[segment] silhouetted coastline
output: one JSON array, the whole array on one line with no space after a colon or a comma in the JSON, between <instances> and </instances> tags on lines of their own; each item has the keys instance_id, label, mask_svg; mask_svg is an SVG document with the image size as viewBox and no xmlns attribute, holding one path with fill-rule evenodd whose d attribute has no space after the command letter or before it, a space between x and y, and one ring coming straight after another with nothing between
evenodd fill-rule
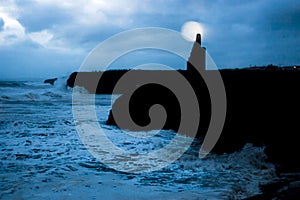
<instances>
[{"instance_id":1,"label":"silhouetted coastline","mask_svg":"<svg viewBox=\"0 0 300 200\"><path fill-rule=\"evenodd\" d=\"M219 70L225 85L227 100L227 114L224 128L221 137L213 150L218 153L235 151L243 146L246 142L250 142L259 145L265 144L270 158L283 164L280 169L293 170L300 170L300 164L295 158L298 151L298 146L297 135L299 131L298 119L297 116L300 110L299 102L300 98L297 93L300 82L300 71L296 70L256 70L241 69L237 70ZM76 84L85 87L90 93L105 94L111 94L117 82L128 70L116 70L118 71L97 72L81 72L80 79L76 80ZM132 115L137 116L139 124L147 124L148 119L142 118L141 107L149 107L154 102L173 107L176 101L168 99L170 97L164 97L164 92L149 88L136 91L141 93L131 103L137 107L132 107ZM210 112L210 101L208 92L206 87L200 76L188 73L188 71L181 70L177 71L188 79L194 88L202 103L200 107L202 117L197 137L202 137L208 127ZM142 71L136 70L132 76L172 76L173 71ZM177 130L177 126L178 118L175 114L168 116L168 123L165 128ZM73 73L68 80L68 86L73 87L77 73ZM93 90L93 80L97 81L101 74L102 75L96 91ZM107 124L116 125L113 120L113 116L110 115ZM207 73L215 73L213 70ZM114 91L118 94L122 91ZM159 103L158 99L163 99Z\"/></svg>"},{"instance_id":2,"label":"silhouetted coastline","mask_svg":"<svg viewBox=\"0 0 300 200\"><path fill-rule=\"evenodd\" d=\"M285 172L300 171L300 162L298 162L299 143L297 139L299 132L299 121L297 116L300 111L300 98L298 94L300 83L300 66L284 67L280 67L272 65L264 67L252 67L241 69L223 69L218 71L210 70L205 71L209 77L215 73L220 73L224 83L227 99L227 114L223 130L221 136L212 151L220 154L224 153L228 153L239 150L247 143L252 143L255 145L266 145L265 151L269 159L276 164L278 172ZM180 120L180 107L174 95L167 90L169 89L154 84L140 87L133 82L114 90L117 83L129 70L114 70L102 72L76 72L72 73L67 81L68 87L81 86L87 89L90 93L103 94L123 94L117 99L112 108L118 112L118 109L123 109L122 105L127 93L128 88L138 88L134 93L130 100L129 108L132 120L139 125L143 126L147 125L150 121L148 114L149 108L155 104L160 104L165 107L168 113L166 123L163 129L172 129L177 131ZM202 77L188 61L187 64L187 70L168 71L152 70L131 70L129 78L134 80L137 76L141 80L147 77L147 79L156 78L172 77L175 73L179 73L187 80L193 88L199 101L200 111L201 117L197 134L197 138L204 138L210 122L211 110L211 101L207 87ZM110 112L107 122L108 125L117 125L114 119L112 112ZM196 40L190 57L196 56L195 49ZM201 48L204 53L205 56L205 48Z\"/></svg>"},{"instance_id":3,"label":"silhouetted coastline","mask_svg":"<svg viewBox=\"0 0 300 200\"><path fill-rule=\"evenodd\" d=\"M298 160L299 144L298 138L299 131L300 96L298 94L300 83L300 66L279 67L274 65L269 66L229 69L213 70L205 71L206 75L213 77L214 73L220 73L225 86L227 102L227 109L225 123L220 137L212 151L218 154L229 153L240 150L247 143L251 143L256 146L265 146L265 152L269 161L275 164L277 173L280 178L278 182L261 186L262 194L254 196L248 199L270 199L276 197L291 199L297 199L300 195L298 191L300 185L298 181L290 177L281 177L292 172L300 173L300 164ZM116 70L101 72L73 72L67 81L68 87L80 86L86 88L90 93L103 94L122 94L112 106L106 124L117 126L112 110L118 113L124 109L126 98L130 97L129 106L130 118L139 126L146 126L150 123L149 110L152 105L159 104L163 106L167 113L167 118L163 129L171 129L177 132L181 118L181 112L179 102L168 88L155 84L149 84L140 86L133 81L124 85L120 84L116 90L116 84L125 74L130 80L156 78L172 77L179 72L190 84L193 88L199 101L200 113L200 121L196 138L204 138L211 120L211 101L209 91L202 77L193 65L188 61L186 70L169 71L151 70L131 70L128 76L129 70ZM123 128L135 131L140 131L128 126ZM134 89L134 94L129 93L130 89ZM193 46L191 58L194 50ZM190 133L181 133L188 135Z\"/></svg>"}]
</instances>

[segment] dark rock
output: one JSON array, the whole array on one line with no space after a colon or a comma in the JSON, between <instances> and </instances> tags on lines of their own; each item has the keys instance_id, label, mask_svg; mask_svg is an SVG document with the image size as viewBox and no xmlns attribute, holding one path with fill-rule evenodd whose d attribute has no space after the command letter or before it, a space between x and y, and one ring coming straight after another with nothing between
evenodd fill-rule
<instances>
[{"instance_id":1,"label":"dark rock","mask_svg":"<svg viewBox=\"0 0 300 200\"><path fill-rule=\"evenodd\" d=\"M270 161L276 163L278 172L283 172L300 171L300 163L298 160L298 154L300 150L298 136L300 132L299 116L300 110L300 95L298 95L300 83L300 70L279 70L278 67L269 65L266 69L262 68L256 68L232 70L206 71L207 76L212 76L216 73L220 73L222 77L225 87L227 99L227 115L222 133L217 143L212 150L217 153L229 153L238 150L247 143L266 146L265 151ZM205 48L199 49L196 42L187 65L187 70L169 71L161 71L133 70L129 72L128 70L123 70L100 72L88 72L72 73L67 81L67 85L71 87L77 86L82 86L92 93L103 94L123 94L120 98L116 100L108 117L107 124L112 125L117 125L113 113L122 113L125 109L129 108L129 115L123 115L124 120L131 118L134 122L142 127L131 126L130 123L124 123L121 128L137 131L142 130L150 123L149 110L154 104L161 104L165 109L167 113L167 119L163 128L177 131L181 118L181 109L176 98L166 87L150 84L139 87L144 80L162 80L168 77L173 77L179 72L190 84L193 88L199 101L200 113L200 120L197 135L198 138L205 137L210 120L211 114L211 99L206 85L201 76L195 68L190 62L197 58L197 52L201 53L201 57L205 57ZM128 80L119 84L125 74ZM199 66L203 66L203 58ZM128 98L130 98L129 103L126 103ZM117 82L120 87L116 88ZM131 95L133 89L134 93Z\"/></svg>"},{"instance_id":2,"label":"dark rock","mask_svg":"<svg viewBox=\"0 0 300 200\"><path fill-rule=\"evenodd\" d=\"M252 197L247 198L247 200L258 200L265 199L263 200L272 199L279 199L292 200L296 200L300 199L300 183L299 178L298 176L296 181L290 178L286 179L281 177L281 179L273 183L272 183L265 185L260 186L262 193L263 194L259 194Z\"/></svg>"},{"instance_id":3,"label":"dark rock","mask_svg":"<svg viewBox=\"0 0 300 200\"><path fill-rule=\"evenodd\" d=\"M53 79L48 79L44 80L44 83L48 83L52 85L54 85L54 84L57 79L58 78L51 78Z\"/></svg>"},{"instance_id":4,"label":"dark rock","mask_svg":"<svg viewBox=\"0 0 300 200\"><path fill-rule=\"evenodd\" d=\"M298 136L300 129L299 119L300 107L300 96L298 92L300 84L300 71L252 71L244 70L224 71L220 70L225 86L227 98L227 114L222 134L214 148L213 151L217 153L229 153L238 150L247 143L252 143L259 146L266 145L265 151L270 160L278 165L277 170L281 172L290 171L300 171L300 162L298 162L299 143ZM177 130L180 119L180 109L176 99L162 88L157 88L157 86L150 85L137 90L130 100L130 116L138 125L147 125L149 122L149 108L155 104L162 104L169 111L167 122L163 128ZM182 72L193 85L200 103L200 115L201 117L197 137L204 137L210 120L210 99L207 90L195 75L190 75L186 72ZM112 109L118 112L125 108L122 102L128 94L125 92L114 104ZM106 124L117 125L113 118L113 114L111 111ZM127 129L132 129L129 127L121 127Z\"/></svg>"},{"instance_id":5,"label":"dark rock","mask_svg":"<svg viewBox=\"0 0 300 200\"><path fill-rule=\"evenodd\" d=\"M300 171L300 162L298 162L299 143L298 136L300 132L299 116L300 110L300 95L298 95L300 83L300 70L293 71L289 70L276 71L272 70L240 70L220 70L225 86L227 99L227 114L223 130L221 136L213 150L216 153L232 152L238 150L246 143L252 143L255 145L265 145L267 155L271 161L278 164L278 171ZM167 107L170 112L165 129L172 129L177 130L180 119L180 109L176 108L177 104L177 100L163 88L152 85L138 89L130 102L130 113L133 119L137 124L146 125L149 121L148 110L151 104L161 104ZM201 137L205 136L210 119L211 106L208 91L199 75L185 71L177 71L188 79L195 91L200 103L200 120L199 129L197 137ZM81 73L80 78L76 83L89 89L90 92L99 94L103 93L107 94L111 94L120 76L128 71L115 71L117 75L114 76L112 72L101 77L105 77L104 81L99 82L99 73ZM134 71L132 77L145 77L149 76L158 77L172 76L173 71ZM117 93L124 94L113 104L113 109L123 109L121 105L127 94L126 89L137 87L133 84L120 89ZM106 124L116 125L111 111ZM86 81L92 79L88 77L98 77L95 81ZM74 79L77 74L72 74L70 78ZM70 87L74 83L68 80ZM216 73L213 71L209 71L208 73Z\"/></svg>"},{"instance_id":6,"label":"dark rock","mask_svg":"<svg viewBox=\"0 0 300 200\"><path fill-rule=\"evenodd\" d=\"M168 89L162 86L155 84L148 84L137 89L131 97L124 93L121 97L117 99L113 107L114 111L118 113L122 112L126 103L126 99L130 98L128 106L131 117L134 123L142 127L142 129L138 129L135 127L130 127L129 123L128 126L123 128L135 131L142 131L140 130L146 131L150 129L143 129L150 123L151 120L149 116L149 111L151 106L158 104L164 107L167 113L167 118L166 122L163 127L163 129L170 129L177 130L180 123L180 106L178 101L173 93ZM116 123L111 110L107 122L108 125L116 125ZM153 127L151 129L158 129L162 127ZM128 119L124 118L123 120Z\"/></svg>"}]
</instances>

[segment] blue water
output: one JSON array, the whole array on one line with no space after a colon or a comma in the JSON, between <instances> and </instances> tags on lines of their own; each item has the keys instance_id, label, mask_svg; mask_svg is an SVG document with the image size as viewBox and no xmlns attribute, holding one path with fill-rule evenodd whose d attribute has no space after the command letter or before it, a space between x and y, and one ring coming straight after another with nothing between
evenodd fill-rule
<instances>
[{"instance_id":1,"label":"blue water","mask_svg":"<svg viewBox=\"0 0 300 200\"><path fill-rule=\"evenodd\" d=\"M263 147L254 147L249 143L240 151L231 154L217 155L211 153L204 159L197 158L197 148L192 146L186 153L173 163L157 171L146 173L135 174L119 172L104 164L103 160L99 160L92 156L80 139L75 126L72 111L72 89L65 86L66 78L59 78L54 86L42 83L42 81L0 81L0 199L242 199L260 193L259 185L269 183L276 179L274 165L266 161L266 156L263 151ZM175 133L171 131L165 131L146 140L139 138L127 138L123 132L115 127L104 125L111 105L111 95L96 95L96 103L97 115L100 126L104 129L107 136L115 145L132 153L141 154L150 152L154 149L159 149L168 143ZM76 88L76 92L86 95L90 95L82 88ZM110 160L117 165L120 158L116 157ZM153 160L155 164L160 160Z\"/></svg>"}]
</instances>

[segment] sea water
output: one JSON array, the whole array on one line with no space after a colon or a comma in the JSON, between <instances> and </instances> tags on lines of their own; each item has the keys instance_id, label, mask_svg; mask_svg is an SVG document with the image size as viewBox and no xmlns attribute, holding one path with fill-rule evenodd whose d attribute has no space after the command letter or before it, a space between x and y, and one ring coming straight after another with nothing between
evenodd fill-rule
<instances>
[{"instance_id":1,"label":"sea water","mask_svg":"<svg viewBox=\"0 0 300 200\"><path fill-rule=\"evenodd\" d=\"M45 84L41 81L0 81L0 199L151 199L242 199L261 193L259 186L271 182L276 179L274 164L268 163L263 147L254 147L250 144L246 144L242 150L230 154L216 155L211 153L202 160L197 155L198 148L193 146L177 160L169 165L159 170L135 174L117 171L104 164L103 160L98 160L90 154L77 133L72 112L72 89L66 86L66 76L57 80L54 85ZM134 154L144 154L163 147L175 136L173 131L162 131L148 139L129 137L124 132L113 126L105 125L111 105L112 95L95 95L95 107L100 126L104 129L107 136L116 146ZM84 95L90 95L82 88L75 88L74 90ZM111 160L117 164L120 158L116 157ZM152 162L159 162L159 159Z\"/></svg>"}]
</instances>

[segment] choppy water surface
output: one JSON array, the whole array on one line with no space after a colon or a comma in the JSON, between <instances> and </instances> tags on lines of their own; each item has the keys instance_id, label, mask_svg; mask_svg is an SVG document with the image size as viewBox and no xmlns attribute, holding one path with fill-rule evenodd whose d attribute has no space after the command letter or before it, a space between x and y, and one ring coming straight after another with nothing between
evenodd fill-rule
<instances>
[{"instance_id":1,"label":"choppy water surface","mask_svg":"<svg viewBox=\"0 0 300 200\"><path fill-rule=\"evenodd\" d=\"M54 86L32 81L20 82L0 81L0 199L7 199L153 199L242 199L260 193L259 185L268 183L276 179L274 166L266 161L266 157L262 147L253 147L249 143L240 151L232 154L218 155L211 154L204 159L198 159L197 154L197 147L192 147L178 160L161 170L148 173L136 174L122 173L114 170L103 164L89 153L77 134L72 113L72 91L64 85L65 79L59 79ZM110 140L119 147L134 154L143 154L162 147L169 142L175 133L171 131L164 131L146 140L130 137L118 129L104 124L111 105L111 95L96 95L96 108L99 122ZM117 164L120 158L117 157L111 160ZM76 89L86 95L83 89Z\"/></svg>"}]
</instances>

